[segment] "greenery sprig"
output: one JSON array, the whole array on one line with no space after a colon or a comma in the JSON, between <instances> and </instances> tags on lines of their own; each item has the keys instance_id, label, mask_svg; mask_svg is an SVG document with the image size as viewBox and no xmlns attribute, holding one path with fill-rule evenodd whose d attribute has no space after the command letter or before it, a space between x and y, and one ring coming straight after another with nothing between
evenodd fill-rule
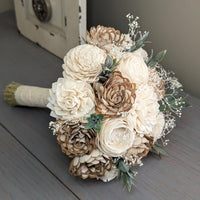
<instances>
[{"instance_id":1,"label":"greenery sprig","mask_svg":"<svg viewBox=\"0 0 200 200\"><path fill-rule=\"evenodd\" d=\"M112 59L112 57L108 55L106 59L104 64L102 64L102 72L99 76L99 80L102 84L103 83L109 78L113 76L113 73L117 65L119 64L116 59Z\"/></svg>"},{"instance_id":2,"label":"greenery sprig","mask_svg":"<svg viewBox=\"0 0 200 200\"><path fill-rule=\"evenodd\" d=\"M160 52L154 57L153 56L153 49L149 58L146 63L148 67L153 67L160 63L164 58L167 52L167 50L164 50Z\"/></svg>"},{"instance_id":3,"label":"greenery sprig","mask_svg":"<svg viewBox=\"0 0 200 200\"><path fill-rule=\"evenodd\" d=\"M90 117L87 118L88 122L86 126L85 125L85 129L93 129L95 132L100 133L102 121L104 117L104 115L102 114L94 114L96 113L92 114L91 113Z\"/></svg>"},{"instance_id":4,"label":"greenery sprig","mask_svg":"<svg viewBox=\"0 0 200 200\"><path fill-rule=\"evenodd\" d=\"M136 174L136 172L132 171L130 167L126 164L122 158L120 158L120 159L116 161L116 164L115 162L117 169L118 167L118 180L123 180L123 184L124 188L126 188L130 193L132 186L133 185L134 185L133 181L134 177Z\"/></svg>"},{"instance_id":5,"label":"greenery sprig","mask_svg":"<svg viewBox=\"0 0 200 200\"><path fill-rule=\"evenodd\" d=\"M163 99L160 101L159 102L160 107L159 108L161 112L166 112L171 111L176 114L177 113L179 113L180 109L187 107L188 107L191 105L185 101L185 96L184 98L179 94L183 91L182 87L178 87L180 88L175 88L172 92L165 95L164 99Z\"/></svg>"},{"instance_id":6,"label":"greenery sprig","mask_svg":"<svg viewBox=\"0 0 200 200\"><path fill-rule=\"evenodd\" d=\"M149 32L144 32L143 35L140 31L139 33L138 31L139 37L135 42L134 40L134 45L128 50L127 51L127 52L131 52L135 51L140 48L144 47L147 43L152 43L150 41L146 41L149 35Z\"/></svg>"},{"instance_id":7,"label":"greenery sprig","mask_svg":"<svg viewBox=\"0 0 200 200\"><path fill-rule=\"evenodd\" d=\"M150 152L151 152L156 155L160 157L161 158L163 156L167 156L168 154L167 153L163 148L163 146L156 141L150 150Z\"/></svg>"}]
</instances>

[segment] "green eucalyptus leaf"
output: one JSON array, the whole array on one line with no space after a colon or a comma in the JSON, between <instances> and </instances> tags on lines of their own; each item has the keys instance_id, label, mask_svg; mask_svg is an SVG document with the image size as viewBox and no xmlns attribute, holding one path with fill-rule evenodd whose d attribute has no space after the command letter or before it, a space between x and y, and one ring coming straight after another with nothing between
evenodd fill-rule
<instances>
[{"instance_id":1,"label":"green eucalyptus leaf","mask_svg":"<svg viewBox=\"0 0 200 200\"><path fill-rule=\"evenodd\" d=\"M120 169L118 169L118 175L117 176L118 180L122 180L121 179L122 174Z\"/></svg>"},{"instance_id":2,"label":"green eucalyptus leaf","mask_svg":"<svg viewBox=\"0 0 200 200\"><path fill-rule=\"evenodd\" d=\"M102 120L103 120L104 116L103 114L91 114L90 117L87 118L88 122L85 127L85 129L92 129L98 133L100 133Z\"/></svg>"},{"instance_id":3,"label":"green eucalyptus leaf","mask_svg":"<svg viewBox=\"0 0 200 200\"><path fill-rule=\"evenodd\" d=\"M109 78L113 76L113 73L117 65L119 64L116 59L112 59L112 57L108 55L106 59L104 64L101 64L102 68L102 72L103 73L99 74L98 79L99 77L99 82L103 83Z\"/></svg>"},{"instance_id":4,"label":"green eucalyptus leaf","mask_svg":"<svg viewBox=\"0 0 200 200\"><path fill-rule=\"evenodd\" d=\"M113 65L113 61L112 57L108 55L105 61L105 65L108 67Z\"/></svg>"},{"instance_id":5,"label":"green eucalyptus leaf","mask_svg":"<svg viewBox=\"0 0 200 200\"><path fill-rule=\"evenodd\" d=\"M167 52L167 50L164 50L160 52L155 56L155 60L159 63L163 60Z\"/></svg>"},{"instance_id":6,"label":"green eucalyptus leaf","mask_svg":"<svg viewBox=\"0 0 200 200\"><path fill-rule=\"evenodd\" d=\"M153 54L147 62L147 66L152 67L153 67L159 63L163 60L167 52L167 50L164 50L160 52L153 58Z\"/></svg>"},{"instance_id":7,"label":"green eucalyptus leaf","mask_svg":"<svg viewBox=\"0 0 200 200\"><path fill-rule=\"evenodd\" d=\"M117 58L113 59L113 65L116 65L117 63L117 59L115 59Z\"/></svg>"},{"instance_id":8,"label":"green eucalyptus leaf","mask_svg":"<svg viewBox=\"0 0 200 200\"><path fill-rule=\"evenodd\" d=\"M118 166L121 171L124 172L128 172L129 171L129 167L126 163L125 165L125 162L121 161L119 164L119 166Z\"/></svg>"},{"instance_id":9,"label":"green eucalyptus leaf","mask_svg":"<svg viewBox=\"0 0 200 200\"><path fill-rule=\"evenodd\" d=\"M129 165L126 164L122 158L118 159L120 160L117 160L115 164L118 169L118 179L119 181L122 177L123 185L123 187L127 189L130 193L133 183L133 177L135 174L131 169L129 166Z\"/></svg>"},{"instance_id":10,"label":"green eucalyptus leaf","mask_svg":"<svg viewBox=\"0 0 200 200\"><path fill-rule=\"evenodd\" d=\"M130 193L133 183L132 179L126 174L123 174L123 187L129 191Z\"/></svg>"},{"instance_id":11,"label":"green eucalyptus leaf","mask_svg":"<svg viewBox=\"0 0 200 200\"><path fill-rule=\"evenodd\" d=\"M128 175L126 180L127 182L127 187L126 187L129 192L130 192L133 184L133 182L132 177L131 179Z\"/></svg>"},{"instance_id":12,"label":"green eucalyptus leaf","mask_svg":"<svg viewBox=\"0 0 200 200\"><path fill-rule=\"evenodd\" d=\"M127 51L130 52L136 51L136 50L145 46L145 44L150 43L150 41L146 41L147 37L148 39L149 33L150 32L146 32L142 35L141 33L139 39L135 41L135 44Z\"/></svg>"},{"instance_id":13,"label":"green eucalyptus leaf","mask_svg":"<svg viewBox=\"0 0 200 200\"><path fill-rule=\"evenodd\" d=\"M151 49L151 53L146 63L148 66L148 63L152 60L153 56L153 49Z\"/></svg>"},{"instance_id":14,"label":"green eucalyptus leaf","mask_svg":"<svg viewBox=\"0 0 200 200\"><path fill-rule=\"evenodd\" d=\"M150 150L151 152L159 156L159 157L163 156L167 156L168 155L166 151L162 148L160 144L156 143L154 143L154 144Z\"/></svg>"},{"instance_id":15,"label":"green eucalyptus leaf","mask_svg":"<svg viewBox=\"0 0 200 200\"><path fill-rule=\"evenodd\" d=\"M183 105L186 109L186 107L191 107L191 105L187 102L183 102L182 106Z\"/></svg>"},{"instance_id":16,"label":"green eucalyptus leaf","mask_svg":"<svg viewBox=\"0 0 200 200\"><path fill-rule=\"evenodd\" d=\"M87 124L85 127L85 129L92 129L93 127L93 125L88 123Z\"/></svg>"},{"instance_id":17,"label":"green eucalyptus leaf","mask_svg":"<svg viewBox=\"0 0 200 200\"><path fill-rule=\"evenodd\" d=\"M165 98L158 102L160 106L160 108L159 106L160 111L164 112L173 111L175 112L183 108L188 107L191 105L185 101L185 98L181 97L181 94L180 94L182 91L183 90L182 87L180 87L175 89L170 93L166 93Z\"/></svg>"}]
</instances>

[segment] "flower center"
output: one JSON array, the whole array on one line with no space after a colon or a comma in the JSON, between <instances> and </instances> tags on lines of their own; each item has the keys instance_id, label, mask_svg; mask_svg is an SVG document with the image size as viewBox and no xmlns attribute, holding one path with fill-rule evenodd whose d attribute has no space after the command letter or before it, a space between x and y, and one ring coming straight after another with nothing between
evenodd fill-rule
<instances>
[{"instance_id":1,"label":"flower center","mask_svg":"<svg viewBox=\"0 0 200 200\"><path fill-rule=\"evenodd\" d=\"M121 150L119 151L124 151L124 150L126 147L129 141L130 137L129 133L128 133L127 129L122 127L123 128L118 128L114 129L110 136L110 142L109 142L111 147L114 149L116 149L117 151Z\"/></svg>"}]
</instances>

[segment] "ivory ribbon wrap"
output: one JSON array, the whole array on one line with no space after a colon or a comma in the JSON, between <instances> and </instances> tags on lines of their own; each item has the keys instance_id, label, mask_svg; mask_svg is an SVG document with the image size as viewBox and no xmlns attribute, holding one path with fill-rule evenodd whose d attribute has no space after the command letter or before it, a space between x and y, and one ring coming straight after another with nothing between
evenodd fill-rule
<instances>
[{"instance_id":1,"label":"ivory ribbon wrap","mask_svg":"<svg viewBox=\"0 0 200 200\"><path fill-rule=\"evenodd\" d=\"M20 105L21 106L38 107L42 107L42 108L47 106L48 102L49 93L49 89L48 88L44 88L32 86L23 85L19 83L15 82L11 82L6 88L4 92L4 99L6 102L12 106L16 106Z\"/></svg>"},{"instance_id":2,"label":"ivory ribbon wrap","mask_svg":"<svg viewBox=\"0 0 200 200\"><path fill-rule=\"evenodd\" d=\"M47 103L48 105L49 90L48 88L44 88L29 86L22 85L18 87L15 92L15 99L18 105L20 105L32 107L46 107Z\"/></svg>"}]
</instances>

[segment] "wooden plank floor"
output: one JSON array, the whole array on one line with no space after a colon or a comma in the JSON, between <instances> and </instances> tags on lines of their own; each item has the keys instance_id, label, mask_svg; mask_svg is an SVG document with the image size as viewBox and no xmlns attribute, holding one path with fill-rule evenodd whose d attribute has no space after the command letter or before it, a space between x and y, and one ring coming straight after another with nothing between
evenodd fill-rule
<instances>
[{"instance_id":1,"label":"wooden plank floor","mask_svg":"<svg viewBox=\"0 0 200 200\"><path fill-rule=\"evenodd\" d=\"M57 144L56 139L48 128L49 121L53 119L49 117L49 111L46 109L19 107L9 107L3 100L3 91L6 85L12 81L16 81L24 84L35 85L43 87L50 87L52 82L56 81L61 74L62 60L54 56L23 37L17 33L13 12L8 12L0 15L0 118L0 122L3 127L0 128L0 199L71 199L95 200L96 199L113 199L120 200L124 199L149 200L199 200L200 192L200 100L190 96L189 101L193 107L184 111L182 118L177 120L177 127L169 136L170 142L166 149L169 154L169 157L164 157L160 160L152 156L150 156L144 160L144 166L137 168L138 174L135 181L136 187L129 193L122 189L122 184L116 180L106 184L95 180L82 180L69 174L68 169L70 160L61 152L60 148Z\"/></svg>"},{"instance_id":2,"label":"wooden plank floor","mask_svg":"<svg viewBox=\"0 0 200 200\"><path fill-rule=\"evenodd\" d=\"M27 199L40 200L59 199L61 200L69 198L72 199L78 199L72 192L68 190L64 184L59 180L42 164L18 141L17 141L15 137L4 128L0 126L0 173L0 199L4 200L17 199Z\"/></svg>"}]
</instances>

